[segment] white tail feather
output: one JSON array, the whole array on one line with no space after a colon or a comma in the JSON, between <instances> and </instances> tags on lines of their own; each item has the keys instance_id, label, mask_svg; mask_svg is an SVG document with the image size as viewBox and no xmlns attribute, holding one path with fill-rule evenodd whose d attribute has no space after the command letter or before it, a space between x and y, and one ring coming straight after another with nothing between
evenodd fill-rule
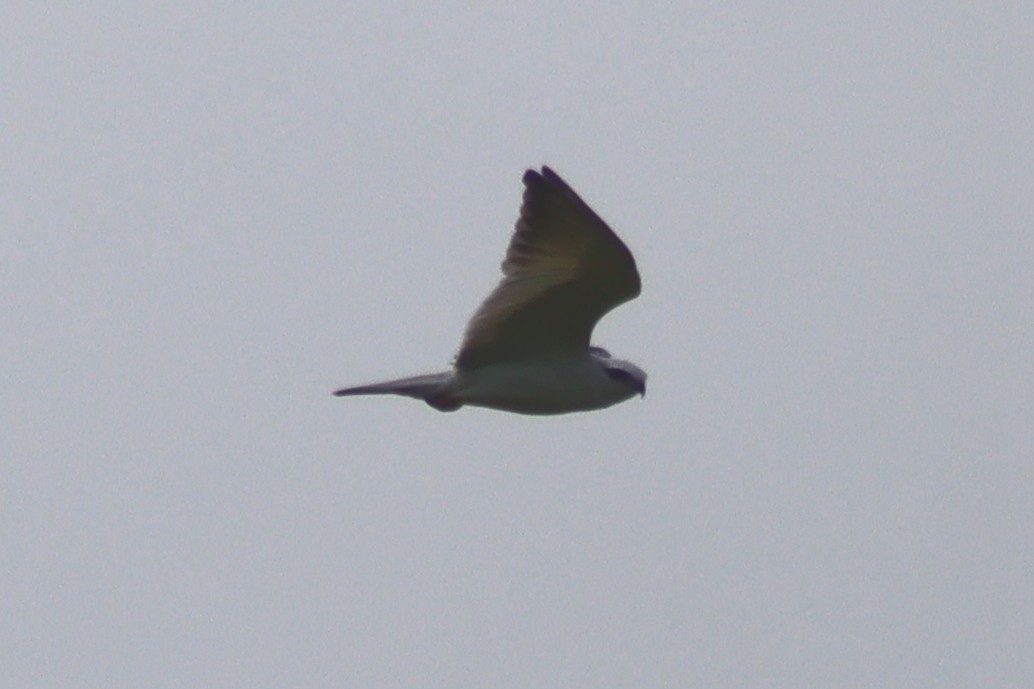
<instances>
[{"instance_id":1,"label":"white tail feather","mask_svg":"<svg viewBox=\"0 0 1034 689\"><path fill-rule=\"evenodd\" d=\"M448 396L447 384L453 376L450 372L411 377L367 385L339 389L332 393L336 396L392 394L405 396L422 400L437 409L447 411L457 409L462 405Z\"/></svg>"}]
</instances>

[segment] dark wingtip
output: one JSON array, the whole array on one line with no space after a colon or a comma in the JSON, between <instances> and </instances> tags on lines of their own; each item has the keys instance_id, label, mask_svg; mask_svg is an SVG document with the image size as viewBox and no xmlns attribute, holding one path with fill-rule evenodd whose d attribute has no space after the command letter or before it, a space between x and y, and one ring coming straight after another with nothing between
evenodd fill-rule
<instances>
[{"instance_id":1,"label":"dark wingtip","mask_svg":"<svg viewBox=\"0 0 1034 689\"><path fill-rule=\"evenodd\" d=\"M541 173L534 169L527 169L522 177L522 181L525 186L529 187L542 181L543 177ZM549 169L543 166L543 170L547 170Z\"/></svg>"},{"instance_id":2,"label":"dark wingtip","mask_svg":"<svg viewBox=\"0 0 1034 689\"><path fill-rule=\"evenodd\" d=\"M531 168L527 169L523 176L523 182L526 184L542 181L553 182L560 180L559 176L552 168L547 165L542 165L541 170Z\"/></svg>"}]
</instances>

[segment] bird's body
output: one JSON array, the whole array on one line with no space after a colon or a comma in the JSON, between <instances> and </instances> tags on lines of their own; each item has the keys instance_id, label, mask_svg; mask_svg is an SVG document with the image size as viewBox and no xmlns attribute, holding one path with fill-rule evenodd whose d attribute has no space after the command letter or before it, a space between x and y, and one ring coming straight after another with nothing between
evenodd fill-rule
<instances>
[{"instance_id":1,"label":"bird's body","mask_svg":"<svg viewBox=\"0 0 1034 689\"><path fill-rule=\"evenodd\" d=\"M643 391L617 380L608 374L603 361L594 353L575 360L535 361L491 364L471 370L462 369L341 390L335 393L339 396L376 394L396 394L422 399L440 411L451 411L465 405L484 407L533 415L548 415L604 408L625 400ZM622 366L638 370L626 362L620 362Z\"/></svg>"},{"instance_id":2,"label":"bird's body","mask_svg":"<svg viewBox=\"0 0 1034 689\"><path fill-rule=\"evenodd\" d=\"M529 169L523 178L526 188L520 217L503 265L504 278L471 319L452 371L338 390L336 396L395 394L422 399L436 409L449 412L467 404L526 414L543 415L602 409L645 392L646 373L631 363L611 358L607 351L588 345L592 329L605 312L639 294L640 280L631 253L607 225L547 166L540 173Z\"/></svg>"}]
</instances>

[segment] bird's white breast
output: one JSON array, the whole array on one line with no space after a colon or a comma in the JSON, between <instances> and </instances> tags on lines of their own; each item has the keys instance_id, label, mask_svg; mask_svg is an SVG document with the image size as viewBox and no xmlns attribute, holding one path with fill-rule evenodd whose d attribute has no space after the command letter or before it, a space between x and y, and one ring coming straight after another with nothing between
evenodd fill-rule
<instances>
[{"instance_id":1,"label":"bird's white breast","mask_svg":"<svg viewBox=\"0 0 1034 689\"><path fill-rule=\"evenodd\" d=\"M503 363L457 372L453 382L453 394L465 404L528 414L555 414L604 408L629 398L633 393L609 378L596 361L587 356L574 361Z\"/></svg>"}]
</instances>

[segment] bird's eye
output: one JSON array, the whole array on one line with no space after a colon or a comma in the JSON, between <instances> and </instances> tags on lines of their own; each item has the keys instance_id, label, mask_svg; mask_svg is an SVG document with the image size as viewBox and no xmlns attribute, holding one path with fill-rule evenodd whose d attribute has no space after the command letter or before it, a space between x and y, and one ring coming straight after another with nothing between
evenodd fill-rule
<instances>
[{"instance_id":1,"label":"bird's eye","mask_svg":"<svg viewBox=\"0 0 1034 689\"><path fill-rule=\"evenodd\" d=\"M606 368L605 370L607 375L612 379L619 382L627 382L632 380L633 376L626 370L619 368Z\"/></svg>"},{"instance_id":2,"label":"bird's eye","mask_svg":"<svg viewBox=\"0 0 1034 689\"><path fill-rule=\"evenodd\" d=\"M607 375L613 380L618 383L638 392L638 393L645 396L645 381L627 370L620 368L614 367L605 369Z\"/></svg>"}]
</instances>

